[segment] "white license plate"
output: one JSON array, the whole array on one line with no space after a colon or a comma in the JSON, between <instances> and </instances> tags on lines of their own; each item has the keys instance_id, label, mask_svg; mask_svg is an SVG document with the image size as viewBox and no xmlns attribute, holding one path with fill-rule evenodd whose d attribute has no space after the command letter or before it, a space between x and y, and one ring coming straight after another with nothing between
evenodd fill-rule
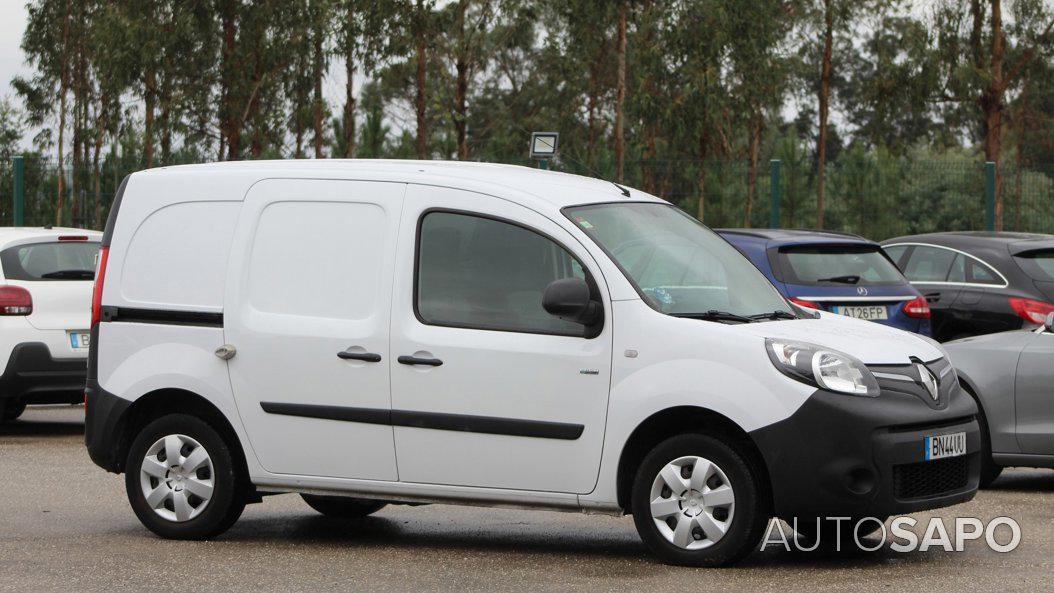
<instances>
[{"instance_id":1,"label":"white license plate","mask_svg":"<svg viewBox=\"0 0 1054 593\"><path fill-rule=\"evenodd\" d=\"M90 333L86 332L69 332L70 343L72 348L76 350L88 349L90 345Z\"/></svg>"},{"instance_id":2,"label":"white license plate","mask_svg":"<svg viewBox=\"0 0 1054 593\"><path fill-rule=\"evenodd\" d=\"M944 458L961 456L966 454L966 433L962 432L949 434L924 437L925 460L932 460Z\"/></svg>"},{"instance_id":3,"label":"white license plate","mask_svg":"<svg viewBox=\"0 0 1054 593\"><path fill-rule=\"evenodd\" d=\"M882 306L838 306L834 308L834 312L842 315L859 319L870 320L884 320L888 319L888 313L886 307Z\"/></svg>"}]
</instances>

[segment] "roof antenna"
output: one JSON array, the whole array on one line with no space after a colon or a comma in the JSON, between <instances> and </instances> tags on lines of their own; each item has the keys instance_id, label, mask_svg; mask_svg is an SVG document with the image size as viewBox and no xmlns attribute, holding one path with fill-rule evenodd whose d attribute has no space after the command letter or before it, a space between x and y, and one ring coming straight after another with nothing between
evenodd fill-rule
<instances>
[{"instance_id":1,"label":"roof antenna","mask_svg":"<svg viewBox=\"0 0 1054 593\"><path fill-rule=\"evenodd\" d=\"M631 197L630 191L625 187L613 181L609 182L620 190L620 191L624 197Z\"/></svg>"}]
</instances>

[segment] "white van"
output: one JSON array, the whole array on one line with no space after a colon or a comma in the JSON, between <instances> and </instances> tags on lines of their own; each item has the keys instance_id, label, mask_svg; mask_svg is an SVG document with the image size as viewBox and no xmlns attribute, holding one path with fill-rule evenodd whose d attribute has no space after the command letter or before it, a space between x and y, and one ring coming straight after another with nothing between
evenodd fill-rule
<instances>
[{"instance_id":1,"label":"white van","mask_svg":"<svg viewBox=\"0 0 1054 593\"><path fill-rule=\"evenodd\" d=\"M872 323L798 309L787 302L749 261L713 232L663 200L601 180L511 166L472 163L356 161L223 162L133 173L122 184L104 234L95 288L87 392L87 446L95 464L125 475L129 503L145 526L165 538L212 538L232 525L247 503L273 493L296 492L323 515L364 516L389 503L451 503L633 515L642 540L665 562L706 566L734 563L759 543L769 517L880 516L952 505L975 496L980 441L973 400L961 392L947 358L937 343Z\"/></svg>"}]
</instances>

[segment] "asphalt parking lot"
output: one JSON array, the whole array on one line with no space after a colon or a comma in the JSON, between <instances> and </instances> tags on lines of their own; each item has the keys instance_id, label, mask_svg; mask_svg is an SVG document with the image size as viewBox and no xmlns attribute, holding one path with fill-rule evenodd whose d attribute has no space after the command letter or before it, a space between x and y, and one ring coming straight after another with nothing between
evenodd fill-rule
<instances>
[{"instance_id":1,"label":"asphalt parking lot","mask_svg":"<svg viewBox=\"0 0 1054 593\"><path fill-rule=\"evenodd\" d=\"M970 542L962 553L934 549L899 554L886 547L876 552L788 552L778 546L756 553L736 568L706 571L664 566L650 557L637 537L630 519L562 513L449 506L392 506L365 520L345 522L325 520L294 495L275 496L248 508L237 525L218 540L198 543L162 541L141 527L126 503L122 478L105 472L90 463L82 442L82 410L78 407L31 408L18 422L0 427L0 589L5 591L282 590L429 591L618 590L679 591L704 589L768 591L933 591L966 590L1033 591L1049 589L1054 567L1054 470L1012 470L972 502L941 511L943 517L972 516L985 520L1005 514L1022 525L1022 542L1014 552L1002 554L989 550L982 540Z\"/></svg>"}]
</instances>

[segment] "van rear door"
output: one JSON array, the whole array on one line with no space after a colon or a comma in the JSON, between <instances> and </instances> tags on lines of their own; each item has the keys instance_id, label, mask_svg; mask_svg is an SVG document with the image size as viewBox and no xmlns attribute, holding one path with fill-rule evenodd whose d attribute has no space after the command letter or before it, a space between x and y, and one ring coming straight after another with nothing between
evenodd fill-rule
<instances>
[{"instance_id":1,"label":"van rear door","mask_svg":"<svg viewBox=\"0 0 1054 593\"><path fill-rule=\"evenodd\" d=\"M246 196L232 243L224 305L225 340L237 350L229 362L231 386L251 445L263 468L272 473L393 481L397 478L392 428L390 424L389 349L389 321L395 245L405 185L394 183L323 180L275 179L255 183Z\"/></svg>"}]
</instances>

